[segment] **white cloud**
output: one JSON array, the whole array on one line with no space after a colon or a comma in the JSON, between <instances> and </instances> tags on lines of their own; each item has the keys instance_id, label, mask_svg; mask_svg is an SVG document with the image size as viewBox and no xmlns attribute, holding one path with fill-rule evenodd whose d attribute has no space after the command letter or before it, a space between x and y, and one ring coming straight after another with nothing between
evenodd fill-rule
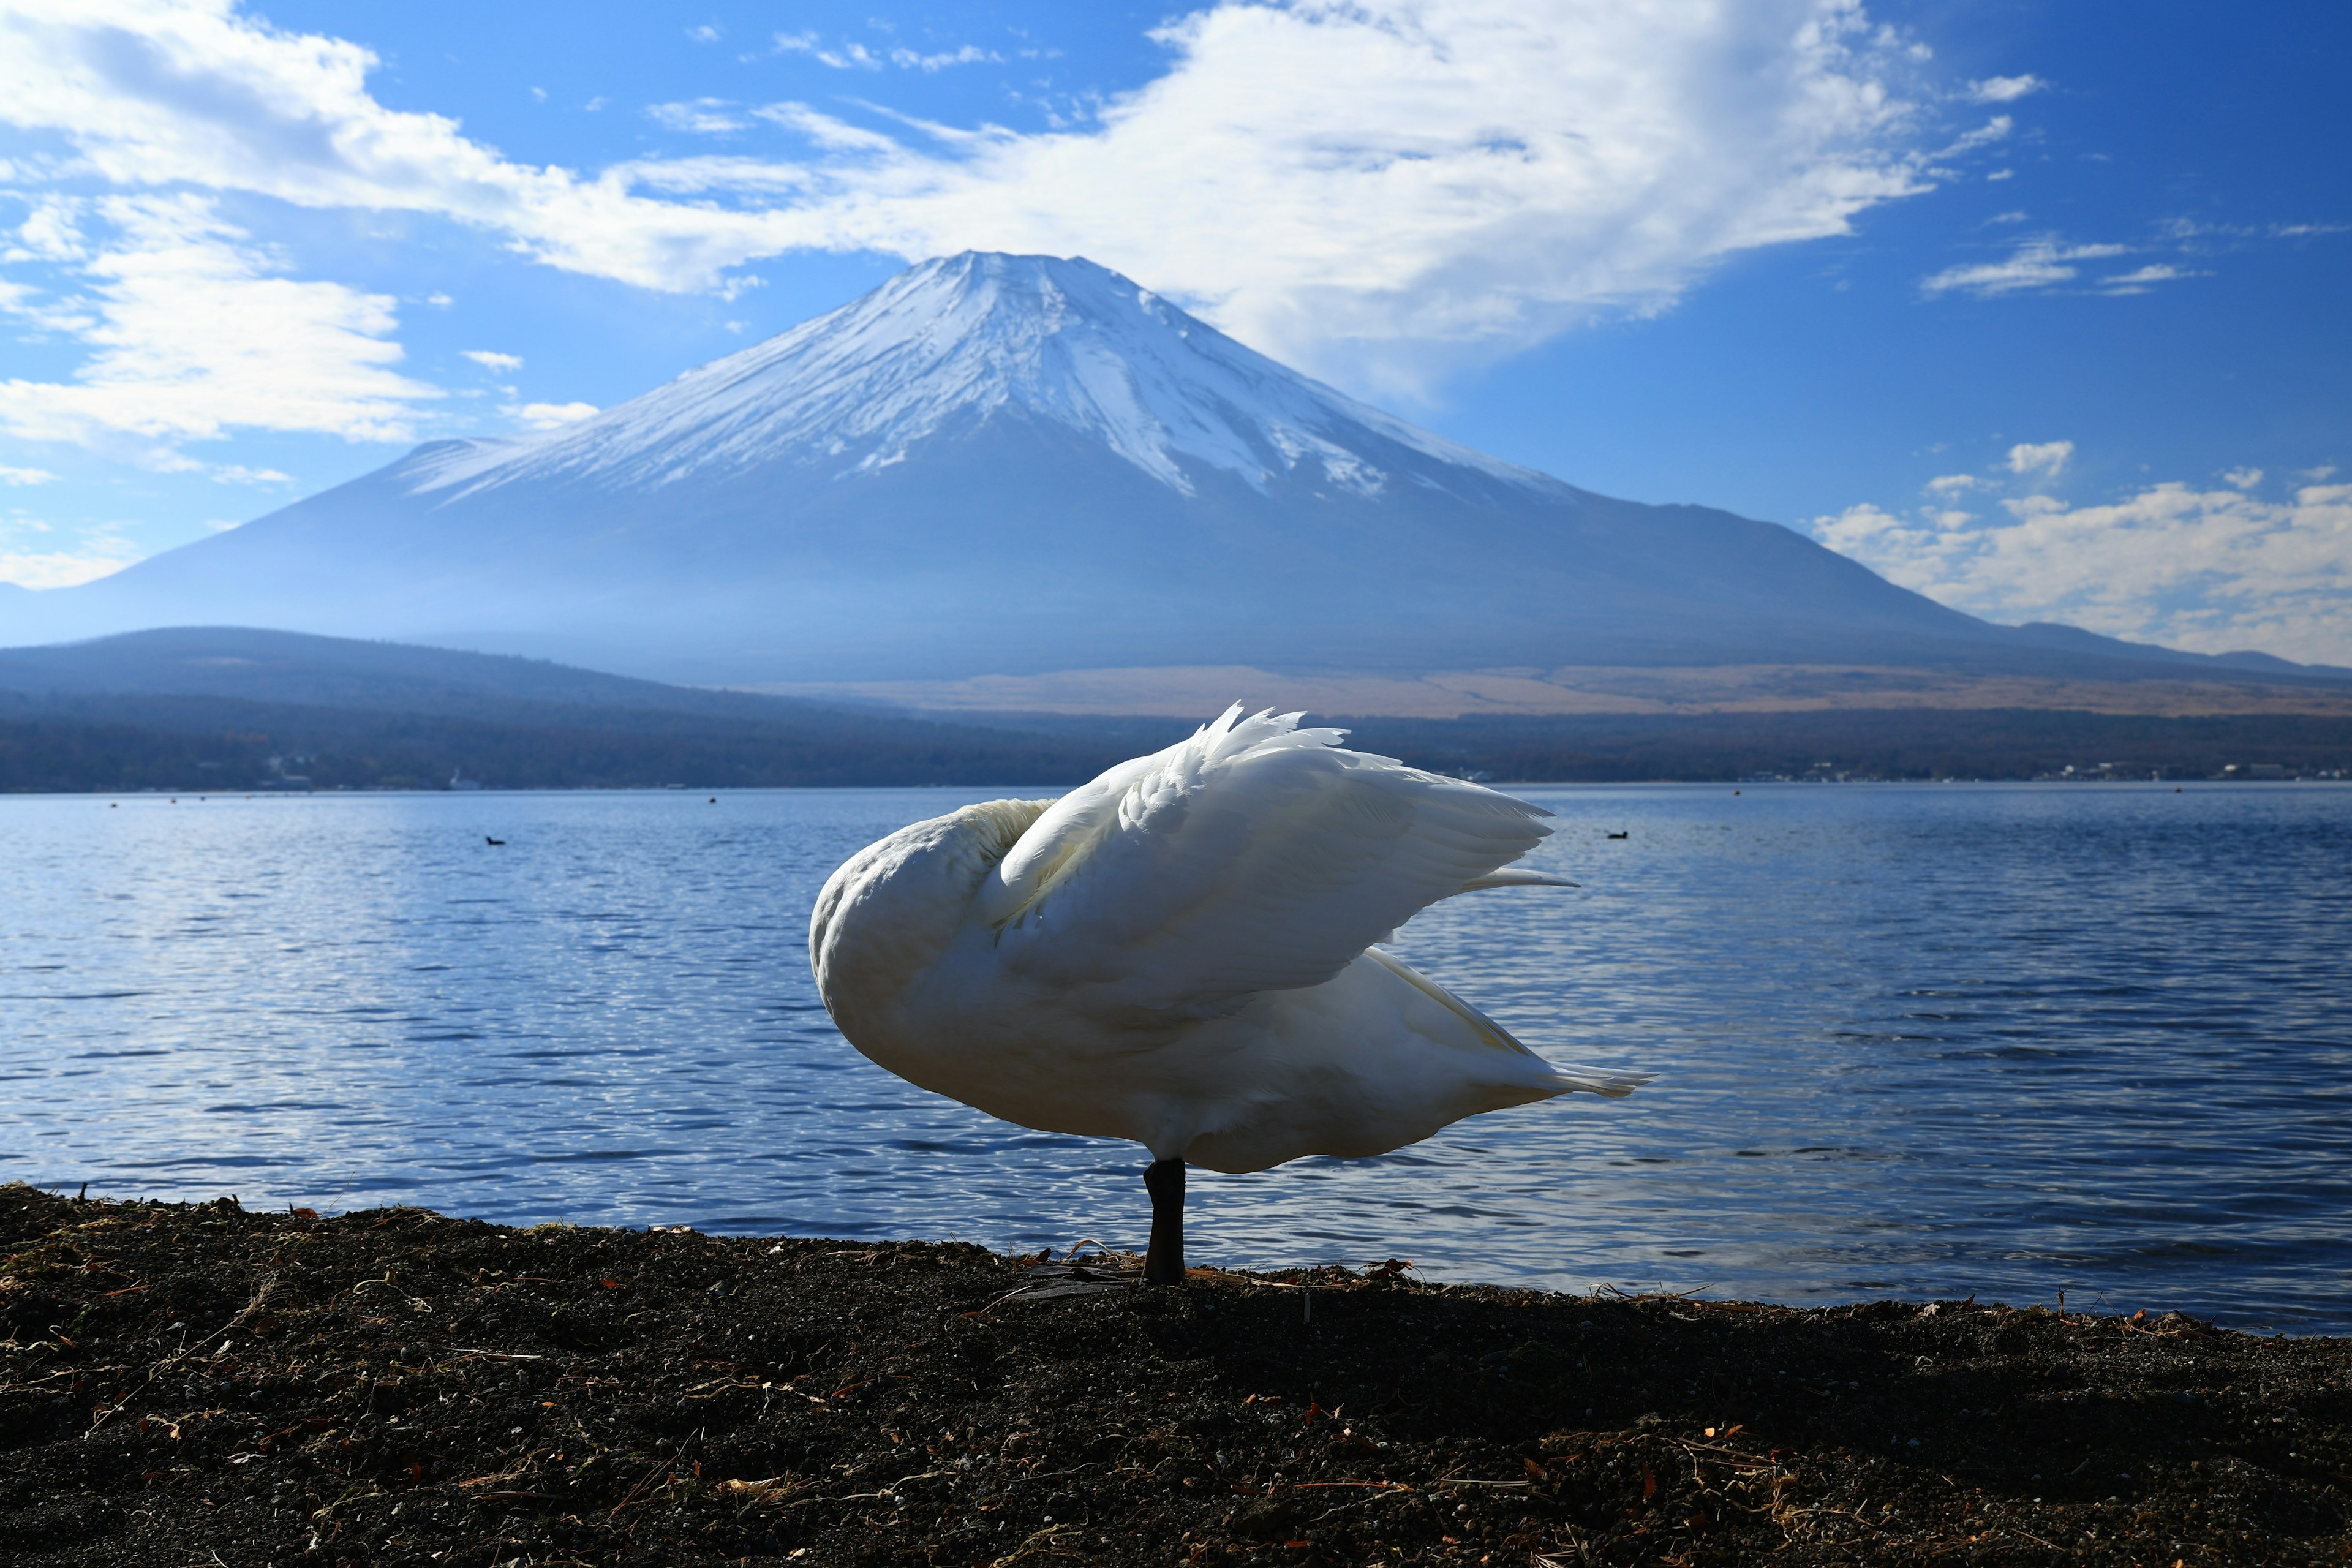
<instances>
[{"instance_id":1,"label":"white cloud","mask_svg":"<svg viewBox=\"0 0 2352 1568\"><path fill-rule=\"evenodd\" d=\"M1990 172L1984 177L1988 183L1999 183L2014 177L2014 169L2003 168Z\"/></svg>"},{"instance_id":2,"label":"white cloud","mask_svg":"<svg viewBox=\"0 0 2352 1568\"><path fill-rule=\"evenodd\" d=\"M506 411L534 429L551 429L591 416L601 411L596 405L583 402L572 402L564 404L531 403Z\"/></svg>"},{"instance_id":3,"label":"white cloud","mask_svg":"<svg viewBox=\"0 0 2352 1568\"><path fill-rule=\"evenodd\" d=\"M850 41L834 48L824 47L819 35L811 30L795 34L776 33L772 39L775 53L803 53L832 68L877 70L883 69L884 58L861 44Z\"/></svg>"},{"instance_id":4,"label":"white cloud","mask_svg":"<svg viewBox=\"0 0 2352 1568\"><path fill-rule=\"evenodd\" d=\"M695 41L704 43L717 43L723 36L723 28L716 24L705 24L686 29L686 37Z\"/></svg>"},{"instance_id":5,"label":"white cloud","mask_svg":"<svg viewBox=\"0 0 2352 1568\"><path fill-rule=\"evenodd\" d=\"M80 260L88 252L73 202L52 195L34 201L28 216L15 232L16 241L0 253L0 262Z\"/></svg>"},{"instance_id":6,"label":"white cloud","mask_svg":"<svg viewBox=\"0 0 2352 1568\"><path fill-rule=\"evenodd\" d=\"M194 466L171 450L176 442L218 437L231 427L327 433L356 440L410 440L415 403L439 395L436 389L398 374L393 300L334 283L288 279L277 258L216 216L207 197L183 195L104 198L91 211L115 232L80 265L89 297L47 306L20 298L6 307L77 336L95 351L69 383L0 382L0 428L20 437L142 451L152 466L178 469Z\"/></svg>"},{"instance_id":7,"label":"white cloud","mask_svg":"<svg viewBox=\"0 0 2352 1568\"><path fill-rule=\"evenodd\" d=\"M1948 497L1977 488L1985 482L1975 476L1967 474L1937 476L1929 479L1926 488L1940 495Z\"/></svg>"},{"instance_id":8,"label":"white cloud","mask_svg":"<svg viewBox=\"0 0 2352 1568\"><path fill-rule=\"evenodd\" d=\"M687 101L650 104L646 110L648 117L667 129L691 133L721 135L745 131L750 123L733 111L734 106L727 100L712 98L703 98Z\"/></svg>"},{"instance_id":9,"label":"white cloud","mask_svg":"<svg viewBox=\"0 0 2352 1568\"><path fill-rule=\"evenodd\" d=\"M490 351L470 350L462 352L464 357L493 372L509 373L520 369L525 362L519 356Z\"/></svg>"},{"instance_id":10,"label":"white cloud","mask_svg":"<svg viewBox=\"0 0 2352 1568\"><path fill-rule=\"evenodd\" d=\"M889 135L853 125L802 103L786 101L767 105L752 111L757 117L791 132L829 153L886 157L900 153L900 144ZM814 171L798 166L746 160L740 174L758 182L789 174L793 187L814 192L822 188L822 177ZM926 127L936 133L942 128ZM780 184L769 188L789 188Z\"/></svg>"},{"instance_id":11,"label":"white cloud","mask_svg":"<svg viewBox=\"0 0 2352 1568\"><path fill-rule=\"evenodd\" d=\"M2012 474L2040 473L2053 479L2063 470L2075 450L2073 441L2061 440L2038 444L2020 444L2012 446L2006 457L2006 466Z\"/></svg>"},{"instance_id":12,"label":"white cloud","mask_svg":"<svg viewBox=\"0 0 2352 1568\"><path fill-rule=\"evenodd\" d=\"M820 62L837 69L850 69L880 70L883 67L883 58L861 43L848 42L835 50L819 49L813 52Z\"/></svg>"},{"instance_id":13,"label":"white cloud","mask_svg":"<svg viewBox=\"0 0 2352 1568\"><path fill-rule=\"evenodd\" d=\"M2225 470L2221 476L2225 482L2241 490L2249 490L2260 484L2264 477L2264 470L2257 467L2242 466Z\"/></svg>"},{"instance_id":14,"label":"white cloud","mask_svg":"<svg viewBox=\"0 0 2352 1568\"><path fill-rule=\"evenodd\" d=\"M0 484L15 487L28 487L57 481L59 476L41 468L0 465Z\"/></svg>"},{"instance_id":15,"label":"white cloud","mask_svg":"<svg viewBox=\"0 0 2352 1568\"><path fill-rule=\"evenodd\" d=\"M1984 297L2063 289L2116 297L2141 294L2158 285L2212 275L2194 267L2154 261L2130 271L2087 279L2080 263L2145 252L2168 251L2184 258L2200 258L2288 235L2282 226L2221 225L2176 217L2157 226L2143 244L2069 244L2053 234L2017 241L2011 256L2002 261L1958 265L1922 279L1921 291L1928 297L1957 291ZM2023 220L2027 215L2021 210L1990 218L1985 226ZM2297 226L2297 231L2333 232L2312 226Z\"/></svg>"},{"instance_id":16,"label":"white cloud","mask_svg":"<svg viewBox=\"0 0 2352 1568\"><path fill-rule=\"evenodd\" d=\"M543 263L649 288L707 290L743 262L797 249L878 250L915 258L971 247L1088 255L1184 300L1267 352L1377 384L1410 384L1446 362L1513 351L1601 312L1658 310L1717 261L1747 249L1843 233L1856 212L1928 187L1906 82L1919 66L1899 35L1869 24L1853 0L1758 0L1735 6L1620 7L1582 0L1223 0L1159 28L1170 68L1078 125L1048 132L917 126L889 138L832 120L806 160L704 168L690 200L660 161L640 160L591 174L509 162L442 115L386 109L366 89L374 57L348 41L276 29L224 0L0 0L0 121L64 134L94 175L118 184L243 190L307 205L433 213L481 227ZM782 34L775 46L849 69L884 64L869 48Z\"/></svg>"},{"instance_id":17,"label":"white cloud","mask_svg":"<svg viewBox=\"0 0 2352 1568\"><path fill-rule=\"evenodd\" d=\"M2128 254L2128 247L2108 244L2067 246L2050 239L2036 239L2020 244L2011 257L2004 261L1955 266L1924 279L1919 288L1928 297L1957 291L1988 297L2054 287L2077 278L2080 269L2073 263Z\"/></svg>"},{"instance_id":18,"label":"white cloud","mask_svg":"<svg viewBox=\"0 0 2352 1568\"><path fill-rule=\"evenodd\" d=\"M0 580L33 590L72 586L108 575L139 560L144 552L126 540L103 534L84 542L79 549L55 551L19 551L0 542Z\"/></svg>"},{"instance_id":19,"label":"white cloud","mask_svg":"<svg viewBox=\"0 0 2352 1568\"><path fill-rule=\"evenodd\" d=\"M2150 264L2128 273L2100 279L2097 285L2100 291L2114 295L2145 293L2153 284L2206 275L2199 272L2165 264Z\"/></svg>"},{"instance_id":20,"label":"white cloud","mask_svg":"<svg viewBox=\"0 0 2352 1568\"><path fill-rule=\"evenodd\" d=\"M1964 134L1931 156L1938 160L1952 158L2006 139L2014 129L2014 120L2007 114L1994 117L1983 126Z\"/></svg>"},{"instance_id":21,"label":"white cloud","mask_svg":"<svg viewBox=\"0 0 2352 1568\"><path fill-rule=\"evenodd\" d=\"M77 148L81 172L121 186L186 185L257 193L301 205L435 213L505 236L529 256L567 268L665 289L703 288L746 256L793 248L805 225L792 216L645 200L630 194L625 177L588 179L562 168L517 164L461 135L457 122L442 115L386 110L365 90L374 56L345 40L279 31L236 11L232 0L0 0L0 123L63 133Z\"/></svg>"},{"instance_id":22,"label":"white cloud","mask_svg":"<svg viewBox=\"0 0 2352 1568\"><path fill-rule=\"evenodd\" d=\"M2049 89L2051 84L2043 79L2030 74L2017 76L1995 77L1972 81L1968 84L1968 96L1974 101L1983 103L2007 103Z\"/></svg>"},{"instance_id":23,"label":"white cloud","mask_svg":"<svg viewBox=\"0 0 2352 1568\"><path fill-rule=\"evenodd\" d=\"M1003 56L968 43L956 50L924 54L902 47L891 48L888 58L893 64L904 68L915 68L929 73L961 65L979 63L1002 63Z\"/></svg>"},{"instance_id":24,"label":"white cloud","mask_svg":"<svg viewBox=\"0 0 2352 1568\"><path fill-rule=\"evenodd\" d=\"M425 303L434 308L447 309L455 304L453 297L444 292L437 291L425 299Z\"/></svg>"},{"instance_id":25,"label":"white cloud","mask_svg":"<svg viewBox=\"0 0 2352 1568\"><path fill-rule=\"evenodd\" d=\"M215 482L235 484L289 484L294 482L292 476L270 468L254 468L242 465L214 466L209 476Z\"/></svg>"},{"instance_id":26,"label":"white cloud","mask_svg":"<svg viewBox=\"0 0 2352 1568\"><path fill-rule=\"evenodd\" d=\"M1814 521L1818 539L1893 580L1959 609L2001 621L2057 620L2104 633L2210 653L2253 648L2309 661L2352 665L2352 485L2303 487L2288 502L2268 503L2235 489L2205 490L2167 482L2107 504L2074 507L2043 495L2011 502L2010 520L1978 527L1947 524L1943 514L1906 519L1867 505Z\"/></svg>"}]
</instances>

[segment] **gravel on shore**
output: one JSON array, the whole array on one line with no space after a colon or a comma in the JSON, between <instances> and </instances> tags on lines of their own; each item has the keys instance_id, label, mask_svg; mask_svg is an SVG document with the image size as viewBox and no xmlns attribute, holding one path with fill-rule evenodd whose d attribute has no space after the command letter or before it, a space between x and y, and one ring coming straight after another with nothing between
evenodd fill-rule
<instances>
[{"instance_id":1,"label":"gravel on shore","mask_svg":"<svg viewBox=\"0 0 2352 1568\"><path fill-rule=\"evenodd\" d=\"M1878 1301L1822 1309L1427 1283L1406 1266L1252 1275L1202 1269L1185 1289L1132 1289L1123 1257L1076 1268L971 1247L489 1225L404 1207L334 1215L77 1198L0 1185L0 1560L26 1567L594 1564L1514 1564L1950 1563L2318 1564L2352 1559L2352 1340L2248 1337L2179 1315L2098 1316L1965 1301Z\"/></svg>"}]
</instances>

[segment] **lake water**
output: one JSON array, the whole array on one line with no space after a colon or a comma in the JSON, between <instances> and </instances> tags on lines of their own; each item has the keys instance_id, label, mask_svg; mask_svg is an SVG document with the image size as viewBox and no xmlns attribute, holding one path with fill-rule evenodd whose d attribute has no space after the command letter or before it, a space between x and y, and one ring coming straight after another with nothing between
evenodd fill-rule
<instances>
[{"instance_id":1,"label":"lake water","mask_svg":"<svg viewBox=\"0 0 2352 1568\"><path fill-rule=\"evenodd\" d=\"M1256 1266L1406 1257L1434 1276L1588 1289L1602 1281L1801 1301L1886 1294L2194 1310L2241 1327L2352 1331L2352 790L2325 785L1523 788L1559 816L1536 863L1580 879L1577 891L1502 890L1443 904L1400 933L1399 951L1556 1059L1650 1069L1659 1081L1622 1102L1580 1097L1474 1120L1391 1157L1192 1179L1194 1260ZM341 1209L399 1202L515 1223L689 1224L709 1231L962 1237L1000 1247L1141 1242L1148 1220L1136 1148L1028 1132L915 1090L864 1061L830 1027L805 963L805 915L820 881L848 852L900 825L997 792L501 794L236 798L0 797L0 1176L105 1194Z\"/></svg>"}]
</instances>

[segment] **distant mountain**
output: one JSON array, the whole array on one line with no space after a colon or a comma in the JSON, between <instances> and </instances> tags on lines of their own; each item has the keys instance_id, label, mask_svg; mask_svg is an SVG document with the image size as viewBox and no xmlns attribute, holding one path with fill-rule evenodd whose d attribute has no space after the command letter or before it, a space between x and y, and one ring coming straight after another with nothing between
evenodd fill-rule
<instances>
[{"instance_id":1,"label":"distant mountain","mask_svg":"<svg viewBox=\"0 0 2352 1568\"><path fill-rule=\"evenodd\" d=\"M495 787L928 784L1067 785L1127 755L1109 739L1064 726L1055 735L857 711L751 694L688 689L516 658L241 628L173 628L53 647L0 650L0 792L134 788L255 790L299 771L319 787L440 787L456 773Z\"/></svg>"},{"instance_id":2,"label":"distant mountain","mask_svg":"<svg viewBox=\"0 0 2352 1568\"><path fill-rule=\"evenodd\" d=\"M746 693L687 688L593 671L539 659L253 628L202 626L163 628L72 643L0 649L0 691L33 696L133 695L195 697L452 716L513 716L520 710L541 708L677 713L765 722L845 721L838 707Z\"/></svg>"},{"instance_id":3,"label":"distant mountain","mask_svg":"<svg viewBox=\"0 0 2352 1568\"><path fill-rule=\"evenodd\" d=\"M709 684L929 679L1070 669L1213 664L1391 671L1585 665L1830 662L2044 668L2065 661L2202 660L2072 631L1996 627L1906 591L1788 529L1707 509L1614 501L1459 447L1339 394L1251 351L1118 274L1084 260L969 253L913 267L853 303L563 430L528 439L432 442L378 472L90 584L0 602L0 642L31 642L163 625L242 624L514 651Z\"/></svg>"}]
</instances>

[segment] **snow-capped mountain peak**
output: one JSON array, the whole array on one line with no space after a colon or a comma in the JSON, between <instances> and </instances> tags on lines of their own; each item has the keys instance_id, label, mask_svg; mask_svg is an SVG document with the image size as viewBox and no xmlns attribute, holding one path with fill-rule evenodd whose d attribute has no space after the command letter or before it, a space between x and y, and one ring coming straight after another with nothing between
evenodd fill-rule
<instances>
[{"instance_id":1,"label":"snow-capped mountain peak","mask_svg":"<svg viewBox=\"0 0 2352 1568\"><path fill-rule=\"evenodd\" d=\"M845 479L903 461L913 445L956 422L1013 409L1096 439L1163 485L1190 495L1191 468L1225 471L1260 491L1285 476L1371 498L1397 481L1402 458L1410 482L1441 484L1444 468L1466 469L1528 489L1559 490L1558 481L1467 449L1373 409L1254 352L1119 274L1083 259L969 252L913 266L853 302L573 426L531 440L451 443L420 454L410 468L414 490L466 494L522 479L584 481L604 489L638 489L782 464Z\"/></svg>"}]
</instances>

